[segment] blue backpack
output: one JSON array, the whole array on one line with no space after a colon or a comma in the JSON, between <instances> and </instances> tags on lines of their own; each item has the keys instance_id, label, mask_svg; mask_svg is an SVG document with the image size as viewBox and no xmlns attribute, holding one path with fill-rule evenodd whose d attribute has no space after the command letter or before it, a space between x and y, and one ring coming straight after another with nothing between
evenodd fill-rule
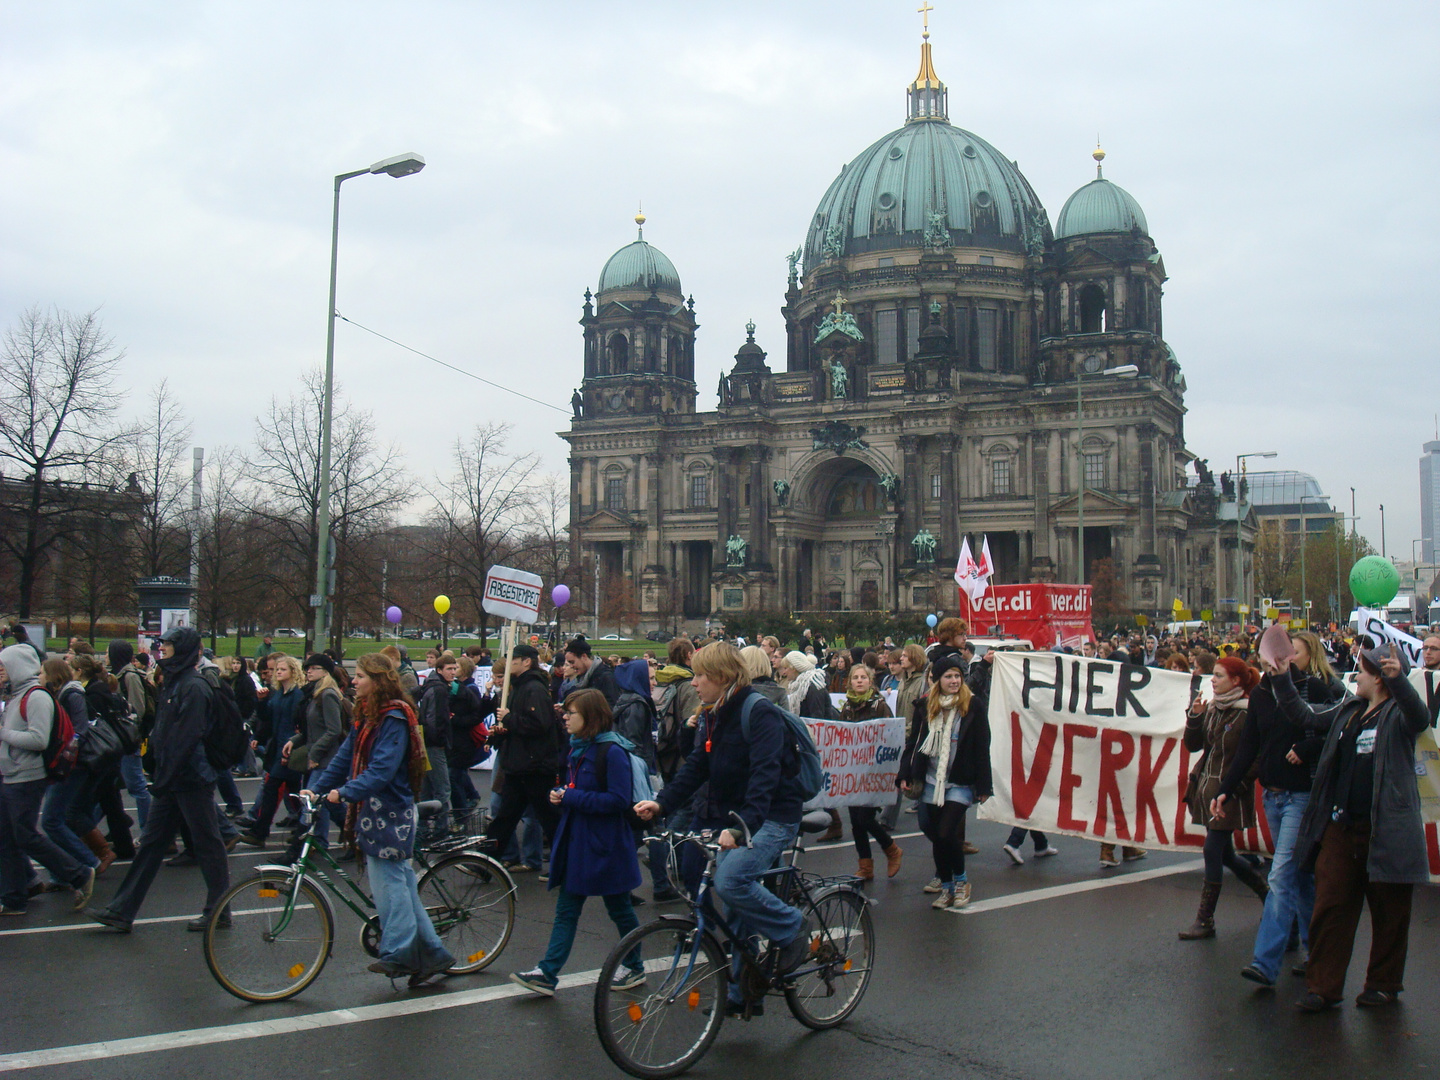
<instances>
[{"instance_id":1,"label":"blue backpack","mask_svg":"<svg viewBox=\"0 0 1440 1080\"><path fill-rule=\"evenodd\" d=\"M795 778L801 791L802 801L807 802L820 794L825 788L825 778L819 754L805 721L778 705L774 705L784 718L786 729L786 741L792 755L798 763L798 772ZM765 699L757 692L752 692L743 703L741 711L741 733L748 744L750 740L750 716L755 703Z\"/></svg>"},{"instance_id":2,"label":"blue backpack","mask_svg":"<svg viewBox=\"0 0 1440 1080\"><path fill-rule=\"evenodd\" d=\"M631 803L626 808L624 814L626 820L634 829L644 829L650 824L636 814L633 808L636 803L653 800L656 794L650 781L647 763L635 750L633 743L623 737L618 737L617 744L626 751L631 770ZM595 760L596 780L601 791L608 791L608 746L600 744Z\"/></svg>"}]
</instances>

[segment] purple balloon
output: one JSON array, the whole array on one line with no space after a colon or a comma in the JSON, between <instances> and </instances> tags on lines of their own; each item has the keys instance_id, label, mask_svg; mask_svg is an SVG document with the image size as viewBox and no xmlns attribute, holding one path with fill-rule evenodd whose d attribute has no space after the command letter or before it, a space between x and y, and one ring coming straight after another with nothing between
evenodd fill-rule
<instances>
[{"instance_id":1,"label":"purple balloon","mask_svg":"<svg viewBox=\"0 0 1440 1080\"><path fill-rule=\"evenodd\" d=\"M551 597L553 604L557 607L563 606L568 603L571 596L568 586L561 584L557 584L552 589Z\"/></svg>"},{"instance_id":2,"label":"purple balloon","mask_svg":"<svg viewBox=\"0 0 1440 1080\"><path fill-rule=\"evenodd\" d=\"M397 606L393 606L388 607L385 614L388 621L393 624L399 624L403 617L401 609Z\"/></svg>"}]
</instances>

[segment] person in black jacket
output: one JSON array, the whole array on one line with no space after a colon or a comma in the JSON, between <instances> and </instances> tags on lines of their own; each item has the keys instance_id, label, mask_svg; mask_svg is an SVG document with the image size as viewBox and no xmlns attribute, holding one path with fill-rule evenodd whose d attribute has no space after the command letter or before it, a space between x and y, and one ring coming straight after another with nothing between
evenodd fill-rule
<instances>
[{"instance_id":1,"label":"person in black jacket","mask_svg":"<svg viewBox=\"0 0 1440 1080\"><path fill-rule=\"evenodd\" d=\"M572 679L571 691L589 688L597 689L602 692L613 710L618 700L620 691L613 668L604 661L593 656L590 643L581 637L566 644L564 658L566 675Z\"/></svg>"},{"instance_id":2,"label":"person in black jacket","mask_svg":"<svg viewBox=\"0 0 1440 1080\"><path fill-rule=\"evenodd\" d=\"M613 707L613 730L633 744L635 751L646 763L649 773L658 774L655 743L656 711L650 688L650 667L645 659L637 659L615 668L617 685L620 689L617 701Z\"/></svg>"},{"instance_id":3,"label":"person in black jacket","mask_svg":"<svg viewBox=\"0 0 1440 1080\"><path fill-rule=\"evenodd\" d=\"M693 658L694 684L703 705L695 749L674 779L653 800L637 803L634 811L645 821L681 809L708 781L708 790L695 809L694 827L720 830L721 853L713 888L743 932L763 936L778 950L777 969L781 974L796 969L808 954L809 942L801 912L764 887L761 879L795 840L802 812L797 763L787 759L786 722L778 709L749 687L749 677L738 649L722 641L701 648ZM743 956L737 951L735 958L736 977L730 981L727 1015L745 1016L747 1006L738 969ZM744 835L729 816L737 812L752 836L750 848L739 847ZM760 1002L750 1002L749 1015L760 1015ZM748 740L742 714L749 700Z\"/></svg>"},{"instance_id":4,"label":"person in black jacket","mask_svg":"<svg viewBox=\"0 0 1440 1080\"><path fill-rule=\"evenodd\" d=\"M1297 864L1293 855L1301 821L1309 802L1313 768L1287 759L1291 752L1307 754L1313 762L1325 738L1325 730L1291 721L1279 712L1271 676L1266 675L1249 697L1249 707L1236 754L1220 785L1211 813L1218 817L1258 763L1258 778L1263 790L1263 803L1274 847L1266 898L1250 964L1240 971L1243 978L1273 988L1291 935L1292 924L1298 921L1300 945L1308 950L1310 925L1315 899L1315 875ZM1330 670L1322 652L1317 659L1305 634L1292 636L1295 653L1289 673L1303 701L1321 708L1344 698L1344 690Z\"/></svg>"},{"instance_id":5,"label":"person in black jacket","mask_svg":"<svg viewBox=\"0 0 1440 1080\"><path fill-rule=\"evenodd\" d=\"M160 667L164 682L158 698L155 726L149 738L155 761L151 790L153 799L137 853L117 893L104 909L87 909L86 915L105 926L128 933L170 843L182 821L188 828L207 888L207 896L202 914L186 925L190 931L204 931L213 905L229 885L227 855L220 831L214 798L215 771L208 761L203 741L211 722L211 688L197 670L201 644L199 634L191 627L175 627L162 634Z\"/></svg>"},{"instance_id":6,"label":"person in black jacket","mask_svg":"<svg viewBox=\"0 0 1440 1080\"><path fill-rule=\"evenodd\" d=\"M491 729L490 741L497 749L497 766L504 771L504 784L498 809L487 830L487 838L503 852L528 806L540 821L546 846L550 844L560 814L548 797L559 776L561 738L565 736L551 702L547 675L539 668L538 651L527 643L514 646L512 653L508 707L495 709L496 724Z\"/></svg>"},{"instance_id":7,"label":"person in black jacket","mask_svg":"<svg viewBox=\"0 0 1440 1080\"><path fill-rule=\"evenodd\" d=\"M931 664L931 693L915 703L914 723L899 764L897 783L920 791L920 826L932 843L936 877L923 891L938 893L932 908L964 907L971 900L971 888L965 873L965 821L970 804L983 802L991 796L990 733L987 714L988 678L976 678L982 692L974 692L966 683L962 661L957 653L945 653ZM988 653L976 676L984 676L993 662L993 651Z\"/></svg>"},{"instance_id":8,"label":"person in black jacket","mask_svg":"<svg viewBox=\"0 0 1440 1080\"><path fill-rule=\"evenodd\" d=\"M431 767L425 776L421 798L437 800L448 809L450 802L449 752L452 744L451 725L452 700L459 694L458 660L447 652L437 658L435 665L427 676L417 697L417 714L424 733L425 746Z\"/></svg>"}]
</instances>

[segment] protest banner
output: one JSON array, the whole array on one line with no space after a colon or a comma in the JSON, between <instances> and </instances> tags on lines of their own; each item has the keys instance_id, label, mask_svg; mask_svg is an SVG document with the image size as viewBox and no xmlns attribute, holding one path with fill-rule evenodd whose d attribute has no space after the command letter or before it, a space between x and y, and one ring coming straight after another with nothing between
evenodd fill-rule
<instances>
[{"instance_id":1,"label":"protest banner","mask_svg":"<svg viewBox=\"0 0 1440 1080\"><path fill-rule=\"evenodd\" d=\"M819 752L826 785L817 797L806 804L806 810L846 806L890 806L895 800L898 765L905 738L905 722L896 718L852 723L842 723L804 718Z\"/></svg>"},{"instance_id":2,"label":"protest banner","mask_svg":"<svg viewBox=\"0 0 1440 1080\"><path fill-rule=\"evenodd\" d=\"M1206 829L1193 824L1184 797L1189 774L1197 760L1184 746L1185 712L1194 695L1210 698L1209 680L1201 676L1056 654L1000 652L995 659L989 704L993 797L978 808L978 818L1101 841L1177 851L1201 849ZM1433 728L1417 748L1417 780L1420 784L1432 878L1440 877L1440 853L1435 822L1440 809L1440 752L1435 752ZM1273 853L1273 841L1258 790L1256 826L1235 832L1236 849L1261 854Z\"/></svg>"},{"instance_id":3,"label":"protest banner","mask_svg":"<svg viewBox=\"0 0 1440 1080\"><path fill-rule=\"evenodd\" d=\"M1093 641L1095 637L1091 623L1091 588L1087 586L1030 583L991 586L987 594L968 607L972 633L979 634L985 628L996 626L1006 635L1028 640L1039 648L1066 645L1077 647L1085 641Z\"/></svg>"},{"instance_id":4,"label":"protest banner","mask_svg":"<svg viewBox=\"0 0 1440 1080\"><path fill-rule=\"evenodd\" d=\"M510 685L510 663L516 641L516 622L533 623L537 618L543 581L538 575L494 564L487 574L482 595L482 608L489 614L507 620L502 632L502 646L505 658L500 707L507 708Z\"/></svg>"}]
</instances>

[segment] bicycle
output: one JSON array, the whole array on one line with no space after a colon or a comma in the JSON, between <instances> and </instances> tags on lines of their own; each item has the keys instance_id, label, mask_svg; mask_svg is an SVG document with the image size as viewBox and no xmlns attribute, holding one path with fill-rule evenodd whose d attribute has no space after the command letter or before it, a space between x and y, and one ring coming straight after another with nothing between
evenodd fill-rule
<instances>
[{"instance_id":1,"label":"bicycle","mask_svg":"<svg viewBox=\"0 0 1440 1080\"><path fill-rule=\"evenodd\" d=\"M317 978L334 949L335 909L322 885L361 920L360 943L365 952L377 958L380 927L371 896L347 874L315 834L317 800L290 795L304 831L300 854L292 865L260 865L252 877L231 887L214 906L204 932L204 954L212 975L225 990L249 1002L283 1001L298 994ZM447 828L424 847L418 841L415 856L424 871L418 885L419 895L441 940L458 961L450 974L470 974L487 968L504 950L514 928L516 884L500 862L477 847L484 838ZM416 810L422 821L438 816L440 803L420 803Z\"/></svg>"},{"instance_id":2,"label":"bicycle","mask_svg":"<svg viewBox=\"0 0 1440 1080\"><path fill-rule=\"evenodd\" d=\"M726 1015L732 956L739 950L744 998L742 1017L750 1020L756 1003L767 995L782 994L795 1019L817 1031L841 1024L860 1003L873 970L875 946L869 905L853 877L825 877L806 873L792 861L773 868L764 879L768 888L802 910L810 940L809 958L788 975L775 973L775 948L763 953L716 911L711 896L720 850L718 832L670 832L659 835L670 843L670 880L680 882L677 852L690 843L704 851L707 860L694 896L687 898L692 914L664 916L625 935L602 965L595 991L594 1016L602 1046L616 1066L638 1078L662 1078L682 1074L709 1050ZM648 974L645 983L625 991L611 986L617 969L637 947ZM750 845L749 830L744 828L745 847Z\"/></svg>"}]
</instances>

